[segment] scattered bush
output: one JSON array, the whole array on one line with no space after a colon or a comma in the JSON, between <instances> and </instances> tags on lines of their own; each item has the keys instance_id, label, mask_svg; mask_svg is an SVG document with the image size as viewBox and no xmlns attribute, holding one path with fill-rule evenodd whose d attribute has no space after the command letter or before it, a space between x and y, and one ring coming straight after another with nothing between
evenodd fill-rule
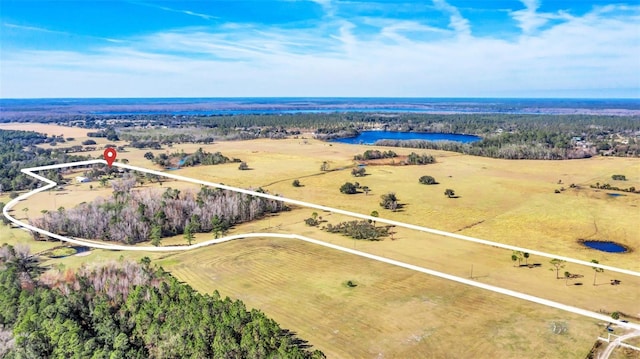
<instances>
[{"instance_id":1,"label":"scattered bush","mask_svg":"<svg viewBox=\"0 0 640 359\"><path fill-rule=\"evenodd\" d=\"M83 140L82 145L95 145L97 144L95 140L89 139L88 139L84 141Z\"/></svg>"},{"instance_id":2,"label":"scattered bush","mask_svg":"<svg viewBox=\"0 0 640 359\"><path fill-rule=\"evenodd\" d=\"M296 180L293 180L292 185L294 187L300 187L302 186L299 180L298 179L294 179Z\"/></svg>"},{"instance_id":3,"label":"scattered bush","mask_svg":"<svg viewBox=\"0 0 640 359\"><path fill-rule=\"evenodd\" d=\"M240 169L238 170L249 170L249 167L247 163L245 162L241 162L238 168Z\"/></svg>"},{"instance_id":4,"label":"scattered bush","mask_svg":"<svg viewBox=\"0 0 640 359\"><path fill-rule=\"evenodd\" d=\"M612 175L612 177L613 180L626 181L626 177L625 175L616 174Z\"/></svg>"}]
</instances>

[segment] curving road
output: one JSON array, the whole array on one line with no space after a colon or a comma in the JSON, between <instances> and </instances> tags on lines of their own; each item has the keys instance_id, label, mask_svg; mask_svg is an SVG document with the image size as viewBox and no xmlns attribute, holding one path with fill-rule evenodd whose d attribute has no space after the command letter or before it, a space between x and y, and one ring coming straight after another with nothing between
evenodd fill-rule
<instances>
[{"instance_id":1,"label":"curving road","mask_svg":"<svg viewBox=\"0 0 640 359\"><path fill-rule=\"evenodd\" d=\"M615 349L616 348L625 340L636 337L640 337L640 331L633 331L635 332L628 333L619 337L617 337L614 341L610 342L603 352L598 356L598 359L608 359Z\"/></svg>"},{"instance_id":2,"label":"curving road","mask_svg":"<svg viewBox=\"0 0 640 359\"><path fill-rule=\"evenodd\" d=\"M336 245L296 234L257 233L234 235L186 246L168 246L164 247L146 246L129 246L105 244L70 238L56 234L20 221L11 216L9 212L17 203L35 194L55 187L57 183L32 172L43 170L73 167L95 164L106 164L105 160L92 160L25 169L21 171L46 183L47 185L20 196L9 202L3 209L4 216L17 225L53 238L79 245L95 248L112 250L161 252L166 251L185 251L243 238L286 238L299 240L404 268L460 283L540 304L588 317L612 323L635 330L640 330L640 324L623 322L602 314L571 306L523 293L479 282L387 258ZM288 203L351 216L358 218L375 220L379 222L460 239L507 249L523 251L551 258L557 258L582 265L596 266L609 270L632 275L640 276L640 273L620 268L600 265L576 259L546 253L484 240L400 222L360 214L334 208L252 191L190 178L132 166L120 163L112 164L127 169L149 173L198 184L244 193L255 196L278 200Z\"/></svg>"}]
</instances>

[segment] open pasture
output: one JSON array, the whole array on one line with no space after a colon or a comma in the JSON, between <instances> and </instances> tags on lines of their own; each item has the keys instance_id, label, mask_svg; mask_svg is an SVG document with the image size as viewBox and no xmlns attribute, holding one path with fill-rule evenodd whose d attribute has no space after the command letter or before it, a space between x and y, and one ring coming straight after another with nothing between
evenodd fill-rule
<instances>
[{"instance_id":1,"label":"open pasture","mask_svg":"<svg viewBox=\"0 0 640 359\"><path fill-rule=\"evenodd\" d=\"M640 160L628 158L597 158L567 161L512 161L491 159L438 151L390 148L401 155L426 152L435 156L438 163L422 166L368 166L366 177L351 177L352 157L374 147L325 143L313 140L288 139L214 143L210 145L185 144L150 152L194 151L200 147L248 162L250 170L241 172L235 163L178 169L175 174L241 187L261 187L284 196L366 214L378 211L381 217L582 259L640 271L639 195L630 193L612 198L607 191L588 188L597 182L640 189ZM284 326L292 328L331 357L405 357L421 353L427 357L467 357L479 352L494 357L584 357L601 329L596 321L379 263L295 241L254 239L235 241L187 253L148 255L181 279L202 291L217 290L266 312ZM387 238L381 242L356 241L306 226L303 222L314 210L299 209L235 227L231 233L275 231L299 234L464 277L472 274L476 280L596 311L620 311L640 317L640 285L638 278L607 272L598 274L597 286L592 285L593 269L569 263L564 270L584 275L580 281L556 279L546 258L530 258L530 262L543 264L541 268L516 268L505 250L398 228L393 240ZM66 194L55 197L53 192L39 194L15 207L17 217L36 216L40 210L73 205L110 192L95 182L91 191L88 184L68 185ZM584 248L577 239L612 240L630 247L633 252L621 254L606 253ZM74 266L101 258L116 258L124 253L95 250L90 256L59 259L51 262ZM155 168L143 155L150 150L128 149L117 157L128 159L131 165ZM378 204L381 193L396 192L403 207L397 212L382 209ZM371 187L371 194L342 195L338 189L346 180ZM552 334L548 327L554 322L569 323L569 336ZM433 175L440 184L427 187L417 182L420 175ZM182 236L163 239L163 245L184 243ZM332 223L350 218L318 213ZM453 188L459 198L446 198L444 189ZM612 174L625 174L628 181L611 181ZM333 171L322 172L319 167L326 160ZM212 234L197 234L195 242L211 238ZM162 187L181 187L180 182L165 182ZM607 285L613 278L623 280L620 286ZM358 287L345 287L346 280L354 280ZM297 178L304 186L296 188L290 183Z\"/></svg>"},{"instance_id":2,"label":"open pasture","mask_svg":"<svg viewBox=\"0 0 640 359\"><path fill-rule=\"evenodd\" d=\"M568 314L560 311L450 282L380 263L300 242L276 239L252 240L231 242L187 253L173 255L159 263L177 277L203 292L219 291L222 295L241 299L249 306L259 308L284 326L291 328L331 357L386 358L426 357L443 358L473 357L481 353L486 357L549 357L584 358L596 335L603 330L595 321ZM554 323L568 327L566 334L554 334L551 329ZM345 284L350 279L356 286L351 288Z\"/></svg>"}]
</instances>

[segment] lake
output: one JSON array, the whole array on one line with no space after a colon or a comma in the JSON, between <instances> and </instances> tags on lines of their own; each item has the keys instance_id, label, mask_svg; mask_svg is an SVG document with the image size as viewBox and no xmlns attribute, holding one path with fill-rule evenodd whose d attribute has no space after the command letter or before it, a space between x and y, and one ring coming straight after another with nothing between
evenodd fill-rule
<instances>
[{"instance_id":1,"label":"lake","mask_svg":"<svg viewBox=\"0 0 640 359\"><path fill-rule=\"evenodd\" d=\"M479 136L460 134L432 133L404 132L386 131L363 131L357 137L341 138L333 140L331 141L350 144L373 144L379 140L416 140L439 141L452 141L464 143L469 143L481 140Z\"/></svg>"}]
</instances>

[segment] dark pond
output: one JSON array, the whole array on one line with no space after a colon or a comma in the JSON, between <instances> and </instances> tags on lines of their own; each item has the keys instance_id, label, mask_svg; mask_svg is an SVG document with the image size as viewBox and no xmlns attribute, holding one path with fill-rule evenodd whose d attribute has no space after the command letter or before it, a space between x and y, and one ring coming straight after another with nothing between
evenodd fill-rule
<instances>
[{"instance_id":1,"label":"dark pond","mask_svg":"<svg viewBox=\"0 0 640 359\"><path fill-rule=\"evenodd\" d=\"M364 131L355 137L335 139L333 142L338 142L350 144L373 144L379 140L416 140L439 141L452 141L464 143L468 143L481 140L479 136L460 134L430 133L404 132L385 131Z\"/></svg>"},{"instance_id":2,"label":"dark pond","mask_svg":"<svg viewBox=\"0 0 640 359\"><path fill-rule=\"evenodd\" d=\"M612 253L620 253L627 252L627 248L617 243L609 241L592 241L586 240L588 241L582 241L582 244L590 248L595 249L601 251Z\"/></svg>"},{"instance_id":3,"label":"dark pond","mask_svg":"<svg viewBox=\"0 0 640 359\"><path fill-rule=\"evenodd\" d=\"M616 193L607 193L608 196L612 197L616 197L625 196L624 194Z\"/></svg>"}]
</instances>

